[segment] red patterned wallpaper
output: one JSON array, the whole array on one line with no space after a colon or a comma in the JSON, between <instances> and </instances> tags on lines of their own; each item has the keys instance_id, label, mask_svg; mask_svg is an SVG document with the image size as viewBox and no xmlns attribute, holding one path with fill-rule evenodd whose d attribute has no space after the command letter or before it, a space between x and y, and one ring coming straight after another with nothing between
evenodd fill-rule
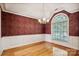
<instances>
[{"instance_id":1,"label":"red patterned wallpaper","mask_svg":"<svg viewBox=\"0 0 79 59\"><path fill-rule=\"evenodd\" d=\"M72 36L79 36L79 12L74 12L76 13L72 13L70 16L69 25L69 34Z\"/></svg>"},{"instance_id":2,"label":"red patterned wallpaper","mask_svg":"<svg viewBox=\"0 0 79 59\"><path fill-rule=\"evenodd\" d=\"M13 13L2 12L2 18L1 23L2 29L1 27L2 31L2 36L7 36L20 35L34 34L43 34L44 33L44 29L43 26L44 28L43 24L41 24L35 19L31 18L18 15L12 14Z\"/></svg>"},{"instance_id":3,"label":"red patterned wallpaper","mask_svg":"<svg viewBox=\"0 0 79 59\"><path fill-rule=\"evenodd\" d=\"M34 34L51 34L51 21L54 16L54 15L58 14L56 12L51 18L49 23L45 24L41 24L35 19L27 17L22 16L9 13L5 12L2 12L2 16L1 14L2 18L1 23L2 28L0 29L2 29L1 33L2 31L2 36L7 36L20 35ZM69 17L69 35L72 36L79 36L79 12L71 13L69 13L63 10L64 11L57 12L59 13L63 12L61 13L66 13Z\"/></svg>"},{"instance_id":4,"label":"red patterned wallpaper","mask_svg":"<svg viewBox=\"0 0 79 59\"><path fill-rule=\"evenodd\" d=\"M45 27L45 34L51 34L51 22L50 22L46 24Z\"/></svg>"}]
</instances>

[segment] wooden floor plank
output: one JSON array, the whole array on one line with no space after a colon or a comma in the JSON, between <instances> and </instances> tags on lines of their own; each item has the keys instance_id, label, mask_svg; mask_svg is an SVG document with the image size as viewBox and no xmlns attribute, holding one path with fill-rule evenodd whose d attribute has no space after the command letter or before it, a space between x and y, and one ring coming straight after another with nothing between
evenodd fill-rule
<instances>
[{"instance_id":1,"label":"wooden floor plank","mask_svg":"<svg viewBox=\"0 0 79 59\"><path fill-rule=\"evenodd\" d=\"M44 49L44 45L43 44L39 44L41 45L38 45L31 47L28 48L20 51L17 51L16 50L15 55L21 55L30 54L34 52L36 52L42 49ZM40 48L39 49L39 47L40 47Z\"/></svg>"}]
</instances>

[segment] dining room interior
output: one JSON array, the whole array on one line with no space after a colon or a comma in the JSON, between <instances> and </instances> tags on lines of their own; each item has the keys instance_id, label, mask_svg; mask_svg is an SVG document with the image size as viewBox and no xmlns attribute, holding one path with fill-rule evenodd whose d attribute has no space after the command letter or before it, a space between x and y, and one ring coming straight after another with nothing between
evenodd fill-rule
<instances>
[{"instance_id":1,"label":"dining room interior","mask_svg":"<svg viewBox=\"0 0 79 59\"><path fill-rule=\"evenodd\" d=\"M79 22L79 3L0 3L0 56L79 56L79 24L78 26Z\"/></svg>"}]
</instances>

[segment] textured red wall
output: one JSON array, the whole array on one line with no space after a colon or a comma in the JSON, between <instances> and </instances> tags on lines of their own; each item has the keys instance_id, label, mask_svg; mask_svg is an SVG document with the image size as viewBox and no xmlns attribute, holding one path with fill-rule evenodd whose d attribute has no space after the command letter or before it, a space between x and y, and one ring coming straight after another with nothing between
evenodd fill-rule
<instances>
[{"instance_id":1,"label":"textured red wall","mask_svg":"<svg viewBox=\"0 0 79 59\"><path fill-rule=\"evenodd\" d=\"M2 36L7 36L20 35L34 34L51 34L51 21L55 14L56 16L57 13L54 14L51 18L49 23L45 24L41 24L35 19L27 17L17 15L5 12L2 12L2 16L1 14L2 18L1 23L2 28L0 29L2 29L1 33L2 31ZM65 11L62 11L58 12L59 13L66 13L69 17L69 35L72 36L79 36L79 12L71 13L69 13Z\"/></svg>"},{"instance_id":2,"label":"textured red wall","mask_svg":"<svg viewBox=\"0 0 79 59\"><path fill-rule=\"evenodd\" d=\"M46 24L45 27L45 34L51 34L51 22L50 22Z\"/></svg>"},{"instance_id":3,"label":"textured red wall","mask_svg":"<svg viewBox=\"0 0 79 59\"><path fill-rule=\"evenodd\" d=\"M5 12L2 12L2 16L1 25L2 29L1 27L2 31L2 36L7 36L20 35L34 34L43 34L44 33L44 29L43 26L44 28L43 24L41 24L35 19L27 17L22 16L9 13Z\"/></svg>"},{"instance_id":4,"label":"textured red wall","mask_svg":"<svg viewBox=\"0 0 79 59\"><path fill-rule=\"evenodd\" d=\"M72 36L79 36L79 12L74 12L76 13L72 13L70 16L69 25L69 34Z\"/></svg>"}]
</instances>

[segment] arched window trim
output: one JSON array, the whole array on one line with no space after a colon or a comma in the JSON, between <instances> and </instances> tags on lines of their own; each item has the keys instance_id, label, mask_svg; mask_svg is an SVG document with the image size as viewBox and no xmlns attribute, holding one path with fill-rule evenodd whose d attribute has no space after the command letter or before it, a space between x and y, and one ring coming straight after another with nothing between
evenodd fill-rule
<instances>
[{"instance_id":1,"label":"arched window trim","mask_svg":"<svg viewBox=\"0 0 79 59\"><path fill-rule=\"evenodd\" d=\"M66 17L68 19L63 21L62 19L62 23L63 22L67 21L67 28L68 38L69 36L69 18L67 14L63 13L59 13L57 14L52 18L51 25L51 35L53 35L54 34L53 29L52 29L54 24L58 22L55 22L55 17L59 16L57 15L62 15ZM61 40L60 39L60 41L61 41ZM67 42L68 42L68 41L67 40Z\"/></svg>"}]
</instances>

